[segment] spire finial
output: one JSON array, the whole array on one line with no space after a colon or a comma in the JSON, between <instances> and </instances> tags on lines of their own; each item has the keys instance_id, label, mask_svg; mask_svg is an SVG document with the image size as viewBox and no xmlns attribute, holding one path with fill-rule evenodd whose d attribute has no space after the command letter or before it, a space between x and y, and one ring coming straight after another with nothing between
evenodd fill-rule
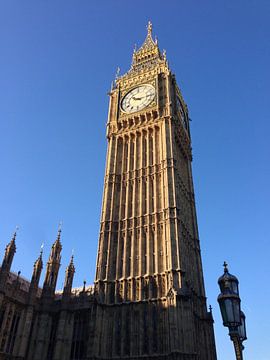
<instances>
[{"instance_id":1,"label":"spire finial","mask_svg":"<svg viewBox=\"0 0 270 360\"><path fill-rule=\"evenodd\" d=\"M166 55L166 50L163 50L163 59L166 61L167 60Z\"/></svg>"},{"instance_id":2,"label":"spire finial","mask_svg":"<svg viewBox=\"0 0 270 360\"><path fill-rule=\"evenodd\" d=\"M152 25L151 21L148 21L147 29L148 35L150 35L151 37L152 33Z\"/></svg>"},{"instance_id":3,"label":"spire finial","mask_svg":"<svg viewBox=\"0 0 270 360\"><path fill-rule=\"evenodd\" d=\"M62 226L63 222L61 221L60 221L58 226L58 230L56 242L60 243L61 234L62 230Z\"/></svg>"},{"instance_id":4,"label":"spire finial","mask_svg":"<svg viewBox=\"0 0 270 360\"><path fill-rule=\"evenodd\" d=\"M60 221L58 227L58 234L60 234L62 230L62 227L63 223L64 222Z\"/></svg>"},{"instance_id":5,"label":"spire finial","mask_svg":"<svg viewBox=\"0 0 270 360\"><path fill-rule=\"evenodd\" d=\"M74 265L74 254L72 253L70 261L70 265Z\"/></svg>"},{"instance_id":6,"label":"spire finial","mask_svg":"<svg viewBox=\"0 0 270 360\"><path fill-rule=\"evenodd\" d=\"M226 261L225 260L223 264L224 268L224 273L227 273L228 271L228 265Z\"/></svg>"},{"instance_id":7,"label":"spire finial","mask_svg":"<svg viewBox=\"0 0 270 360\"><path fill-rule=\"evenodd\" d=\"M74 249L72 249L71 256L70 264L74 266Z\"/></svg>"},{"instance_id":8,"label":"spire finial","mask_svg":"<svg viewBox=\"0 0 270 360\"><path fill-rule=\"evenodd\" d=\"M115 78L115 82L119 77L120 71L120 67L117 67Z\"/></svg>"},{"instance_id":9,"label":"spire finial","mask_svg":"<svg viewBox=\"0 0 270 360\"><path fill-rule=\"evenodd\" d=\"M15 241L17 234L17 232L19 229L18 225L16 225L12 240L13 241Z\"/></svg>"},{"instance_id":10,"label":"spire finial","mask_svg":"<svg viewBox=\"0 0 270 360\"><path fill-rule=\"evenodd\" d=\"M42 243L40 249L40 254L37 260L37 262L42 262L42 257L43 253L44 243Z\"/></svg>"}]
</instances>

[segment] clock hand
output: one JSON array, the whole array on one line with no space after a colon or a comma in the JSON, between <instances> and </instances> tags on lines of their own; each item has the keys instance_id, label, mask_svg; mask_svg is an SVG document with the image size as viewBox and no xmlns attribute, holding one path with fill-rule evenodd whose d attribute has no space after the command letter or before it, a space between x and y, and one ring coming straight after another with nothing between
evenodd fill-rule
<instances>
[{"instance_id":1,"label":"clock hand","mask_svg":"<svg viewBox=\"0 0 270 360\"><path fill-rule=\"evenodd\" d=\"M148 95L144 96L143 96L139 98L133 97L132 99L136 100L140 100L147 97Z\"/></svg>"}]
</instances>

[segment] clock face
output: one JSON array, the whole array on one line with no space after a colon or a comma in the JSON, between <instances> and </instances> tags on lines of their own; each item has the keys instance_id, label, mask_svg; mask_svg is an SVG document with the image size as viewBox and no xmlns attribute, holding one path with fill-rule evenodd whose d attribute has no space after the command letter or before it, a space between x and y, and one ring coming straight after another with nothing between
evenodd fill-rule
<instances>
[{"instance_id":1,"label":"clock face","mask_svg":"<svg viewBox=\"0 0 270 360\"><path fill-rule=\"evenodd\" d=\"M152 85L147 84L138 86L127 93L124 97L121 103L122 110L127 113L131 113L139 111L148 106L153 100L155 96L155 89Z\"/></svg>"}]
</instances>

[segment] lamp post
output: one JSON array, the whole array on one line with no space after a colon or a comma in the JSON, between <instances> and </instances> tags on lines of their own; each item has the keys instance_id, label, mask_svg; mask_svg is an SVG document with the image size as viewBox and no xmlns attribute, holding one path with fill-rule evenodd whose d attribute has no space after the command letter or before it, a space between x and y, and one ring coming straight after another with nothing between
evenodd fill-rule
<instances>
[{"instance_id":1,"label":"lamp post","mask_svg":"<svg viewBox=\"0 0 270 360\"><path fill-rule=\"evenodd\" d=\"M235 351L236 359L239 360L243 360L243 348L242 342L247 339L246 335L245 318L245 314L241 311L240 304L241 300L239 295L238 280L234 275L230 274L228 270L228 266L226 262L224 262L224 273L218 280L219 287L221 292L218 297L218 300L220 308L224 326L229 328L229 334L230 338L233 342Z\"/></svg>"}]
</instances>

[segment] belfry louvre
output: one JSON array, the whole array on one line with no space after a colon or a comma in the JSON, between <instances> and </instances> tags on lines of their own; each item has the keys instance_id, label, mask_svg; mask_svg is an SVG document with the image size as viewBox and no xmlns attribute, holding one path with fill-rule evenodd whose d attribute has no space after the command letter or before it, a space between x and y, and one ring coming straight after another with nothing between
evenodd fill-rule
<instances>
[{"instance_id":1,"label":"belfry louvre","mask_svg":"<svg viewBox=\"0 0 270 360\"><path fill-rule=\"evenodd\" d=\"M11 272L12 261L16 250L16 232L6 249L0 273L0 359L55 360L78 359L134 359L216 360L212 313L207 311L197 225L191 164L192 158L188 110L174 76L169 68L165 52L161 53L157 43L152 37L152 26L149 22L146 39L141 47L133 52L132 67L126 74L117 77L110 91L110 101L107 128L108 145L96 273L94 285L75 289L71 287L75 271L73 256L67 268L63 292L55 291L61 256L61 228L52 247L46 270L43 288L38 287L43 264L41 253L35 263L31 282Z\"/></svg>"}]
</instances>

